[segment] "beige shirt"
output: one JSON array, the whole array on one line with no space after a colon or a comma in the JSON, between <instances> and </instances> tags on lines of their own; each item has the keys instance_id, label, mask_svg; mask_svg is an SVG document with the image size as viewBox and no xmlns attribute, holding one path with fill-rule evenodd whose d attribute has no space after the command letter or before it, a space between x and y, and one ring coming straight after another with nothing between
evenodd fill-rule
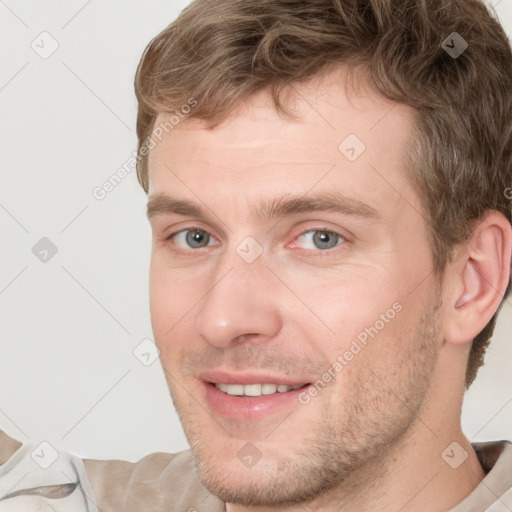
<instances>
[{"instance_id":1,"label":"beige shirt","mask_svg":"<svg viewBox=\"0 0 512 512\"><path fill-rule=\"evenodd\" d=\"M151 454L134 463L118 460L83 460L87 482L83 488L90 488L93 496L88 497L94 500L100 512L225 512L225 505L217 498L211 495L202 484L196 471L190 450L175 454L157 453ZM512 444L507 441L472 444L487 475L474 491L458 505L447 512L512 512ZM9 460L22 445L8 436L0 430L0 465Z\"/></svg>"}]
</instances>

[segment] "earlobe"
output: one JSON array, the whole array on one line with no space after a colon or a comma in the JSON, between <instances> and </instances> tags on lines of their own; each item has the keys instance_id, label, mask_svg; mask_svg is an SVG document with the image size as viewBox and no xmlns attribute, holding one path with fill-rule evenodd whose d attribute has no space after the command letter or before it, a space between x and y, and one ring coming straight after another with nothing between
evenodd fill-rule
<instances>
[{"instance_id":1,"label":"earlobe","mask_svg":"<svg viewBox=\"0 0 512 512\"><path fill-rule=\"evenodd\" d=\"M465 246L462 257L447 268L448 277L445 284L452 289L445 290L447 297L446 305L448 309L445 319L445 340L450 343L459 344L470 343L490 320L500 306L509 281L512 243L512 229L507 219L500 212L492 211L475 227L472 237Z\"/></svg>"}]
</instances>

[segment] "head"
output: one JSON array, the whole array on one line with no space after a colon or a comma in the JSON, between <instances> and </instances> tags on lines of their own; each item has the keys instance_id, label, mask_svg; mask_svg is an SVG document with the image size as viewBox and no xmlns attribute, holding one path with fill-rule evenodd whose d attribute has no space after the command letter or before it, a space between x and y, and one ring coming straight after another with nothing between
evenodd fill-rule
<instances>
[{"instance_id":1,"label":"head","mask_svg":"<svg viewBox=\"0 0 512 512\"><path fill-rule=\"evenodd\" d=\"M479 0L340 1L196 1L148 45L137 71L139 180L150 198L149 209L154 237L151 270L151 310L154 333L172 395L207 487L229 502L272 504L307 500L336 485L397 444L417 425L419 416L436 422L435 404L442 387L452 397L447 406L457 413L463 390L474 381L509 284L511 209L507 190L512 180L512 53L502 27ZM226 398L225 390L237 394L245 383L244 393L273 392L272 384L302 386L274 396Z\"/></svg>"}]
</instances>

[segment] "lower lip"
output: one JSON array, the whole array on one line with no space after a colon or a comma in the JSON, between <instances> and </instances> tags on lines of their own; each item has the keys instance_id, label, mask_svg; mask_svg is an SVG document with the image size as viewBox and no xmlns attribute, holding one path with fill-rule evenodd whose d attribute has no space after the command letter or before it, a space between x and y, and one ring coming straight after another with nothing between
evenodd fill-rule
<instances>
[{"instance_id":1,"label":"lower lip","mask_svg":"<svg viewBox=\"0 0 512 512\"><path fill-rule=\"evenodd\" d=\"M279 392L269 395L264 395L253 397L230 395L219 390L212 383L202 382L206 399L211 410L216 414L231 420L242 421L258 421L273 413L281 410L287 407L291 407L293 403L298 403L298 396L307 386L298 389L280 393Z\"/></svg>"}]
</instances>

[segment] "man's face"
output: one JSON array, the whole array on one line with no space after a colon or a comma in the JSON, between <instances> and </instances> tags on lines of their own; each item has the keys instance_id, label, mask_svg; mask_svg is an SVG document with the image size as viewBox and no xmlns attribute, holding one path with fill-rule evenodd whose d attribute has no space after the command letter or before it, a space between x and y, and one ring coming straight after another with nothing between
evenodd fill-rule
<instances>
[{"instance_id":1,"label":"man's face","mask_svg":"<svg viewBox=\"0 0 512 512\"><path fill-rule=\"evenodd\" d=\"M299 122L280 118L264 92L253 97L225 122L211 131L198 121L184 121L151 150L149 165L151 216L153 243L150 283L152 324L167 382L206 486L225 502L268 505L306 501L333 487L380 457L416 425L442 340L431 254L419 198L410 185L404 147L414 122L411 110L373 95L346 98L340 74L335 73L319 82L295 86Z\"/></svg>"}]
</instances>

